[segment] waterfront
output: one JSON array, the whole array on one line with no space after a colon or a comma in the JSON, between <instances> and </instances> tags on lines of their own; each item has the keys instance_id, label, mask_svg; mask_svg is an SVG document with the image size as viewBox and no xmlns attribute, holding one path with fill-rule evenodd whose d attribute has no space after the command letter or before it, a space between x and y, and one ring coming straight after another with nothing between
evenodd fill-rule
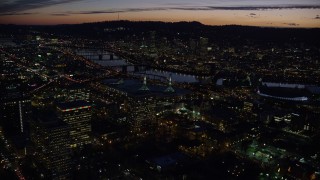
<instances>
[{"instance_id":1,"label":"waterfront","mask_svg":"<svg viewBox=\"0 0 320 180\"><path fill-rule=\"evenodd\" d=\"M135 65L131 63L127 60L122 58L115 55L114 54L111 61L111 55L109 55L113 53L105 52L105 50L102 54L101 51L97 50L81 49L83 50L79 50L75 51L78 55L81 55L88 59L93 61L98 64L111 67L119 71L123 70L122 69L122 66L127 66L127 73L140 76L145 76L145 75L149 78L153 78L157 77L161 79L168 79L171 75L172 81L182 83L197 83L203 80L205 80L209 79L209 77L201 76L197 76L193 75L174 72L161 70L160 69L150 68L143 66L138 66L138 69L135 70ZM99 52L100 53L101 58L100 56L99 58Z\"/></svg>"}]
</instances>

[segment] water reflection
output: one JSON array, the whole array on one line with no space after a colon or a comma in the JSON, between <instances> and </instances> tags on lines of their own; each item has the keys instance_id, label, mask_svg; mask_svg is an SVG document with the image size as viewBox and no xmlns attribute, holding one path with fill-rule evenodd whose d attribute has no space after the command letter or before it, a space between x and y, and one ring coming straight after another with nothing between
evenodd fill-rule
<instances>
[{"instance_id":1,"label":"water reflection","mask_svg":"<svg viewBox=\"0 0 320 180\"><path fill-rule=\"evenodd\" d=\"M167 71L160 70L156 69L151 69L139 68L139 72L135 72L135 70L134 66L128 66L127 68L127 72L129 73L133 73L136 75L144 76L146 73L149 77L154 76L160 76L164 77L168 79L171 75L173 81L183 83L183 82L188 83L195 83L199 82L200 79L205 79L208 77L199 77L192 75L185 74ZM76 50L76 53L101 65L106 66L114 66L113 68L117 69L118 70L122 70L122 66L128 65L132 65L126 60L113 55L111 59L110 53L106 52L101 53L101 51L97 50ZM109 60L112 59L113 57L113 60Z\"/></svg>"}]
</instances>

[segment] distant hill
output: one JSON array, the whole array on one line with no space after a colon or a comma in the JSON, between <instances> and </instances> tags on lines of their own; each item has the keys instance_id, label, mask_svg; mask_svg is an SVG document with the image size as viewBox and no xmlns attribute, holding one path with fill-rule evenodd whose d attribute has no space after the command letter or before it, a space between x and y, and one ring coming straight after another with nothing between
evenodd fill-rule
<instances>
[{"instance_id":1,"label":"distant hill","mask_svg":"<svg viewBox=\"0 0 320 180\"><path fill-rule=\"evenodd\" d=\"M222 41L227 40L231 42L240 42L247 39L258 43L273 42L287 43L298 42L310 43L319 45L320 33L320 28L282 28L264 27L242 26L237 25L215 26L204 25L198 22L176 22L172 23L168 22L154 22L148 21L144 22L134 21L107 21L103 22L99 22L68 25L40 26L29 26L7 25L0 25L0 33L22 33L30 31L42 31L58 35L67 35L84 37L101 38L117 37L126 36L132 34L139 34L151 31L156 31L157 35L162 35L170 38L179 36L179 38L198 38L201 36L206 37L212 40ZM111 32L105 30L107 29L116 29L122 28L118 31Z\"/></svg>"}]
</instances>

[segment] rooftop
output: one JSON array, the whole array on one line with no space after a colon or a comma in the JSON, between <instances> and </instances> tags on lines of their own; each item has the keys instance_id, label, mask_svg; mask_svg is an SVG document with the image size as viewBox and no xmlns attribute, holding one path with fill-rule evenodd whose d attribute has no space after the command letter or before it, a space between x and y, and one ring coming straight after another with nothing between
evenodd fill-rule
<instances>
[{"instance_id":1,"label":"rooftop","mask_svg":"<svg viewBox=\"0 0 320 180\"><path fill-rule=\"evenodd\" d=\"M64 111L81 109L90 108L92 104L86 101L80 100L79 101L75 101L71 102L60 103L57 105L58 109L62 110Z\"/></svg>"},{"instance_id":2,"label":"rooftop","mask_svg":"<svg viewBox=\"0 0 320 180\"><path fill-rule=\"evenodd\" d=\"M43 111L38 113L37 116L38 117L36 121L38 123L42 126L46 128L52 128L59 127L63 125L65 125L65 123L58 118L57 114L53 111L47 110L49 111Z\"/></svg>"}]
</instances>

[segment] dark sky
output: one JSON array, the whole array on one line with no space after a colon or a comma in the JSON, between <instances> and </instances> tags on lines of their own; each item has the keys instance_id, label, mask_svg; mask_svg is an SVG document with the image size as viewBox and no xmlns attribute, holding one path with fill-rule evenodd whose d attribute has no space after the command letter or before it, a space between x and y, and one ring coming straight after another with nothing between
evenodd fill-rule
<instances>
[{"instance_id":1,"label":"dark sky","mask_svg":"<svg viewBox=\"0 0 320 180\"><path fill-rule=\"evenodd\" d=\"M268 26L285 27L320 27L320 0L160 0L65 0L0 0L0 23L25 24L65 24L100 21L122 19L120 20L167 21L171 22L176 21L198 21L205 24L216 25L236 24L243 25Z\"/></svg>"}]
</instances>

